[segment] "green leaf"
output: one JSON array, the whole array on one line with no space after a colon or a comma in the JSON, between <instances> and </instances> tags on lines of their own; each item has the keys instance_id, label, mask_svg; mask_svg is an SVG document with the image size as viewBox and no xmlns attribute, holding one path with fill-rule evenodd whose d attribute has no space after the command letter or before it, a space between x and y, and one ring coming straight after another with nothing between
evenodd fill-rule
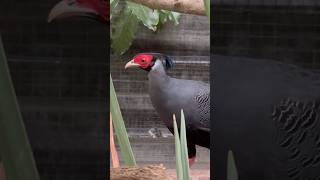
<instances>
[{"instance_id":1,"label":"green leaf","mask_svg":"<svg viewBox=\"0 0 320 180\"><path fill-rule=\"evenodd\" d=\"M227 180L238 180L238 175L236 165L235 163L233 154L231 150L230 149L228 153L227 168Z\"/></svg>"},{"instance_id":2,"label":"green leaf","mask_svg":"<svg viewBox=\"0 0 320 180\"><path fill-rule=\"evenodd\" d=\"M210 22L210 0L203 0L204 2L205 10L207 15L209 19Z\"/></svg>"},{"instance_id":3,"label":"green leaf","mask_svg":"<svg viewBox=\"0 0 320 180\"><path fill-rule=\"evenodd\" d=\"M134 15L148 28L154 31L158 30L157 29L157 25L159 21L159 13L157 10L153 10L143 5L142 5L127 1L127 8L131 10Z\"/></svg>"},{"instance_id":4,"label":"green leaf","mask_svg":"<svg viewBox=\"0 0 320 180\"><path fill-rule=\"evenodd\" d=\"M136 166L136 162L134 157L127 133L123 119L120 108L115 91L111 75L110 76L110 110L112 117L113 124L115 132L115 134L117 138L120 149L122 159L123 159L126 166Z\"/></svg>"},{"instance_id":5,"label":"green leaf","mask_svg":"<svg viewBox=\"0 0 320 180\"><path fill-rule=\"evenodd\" d=\"M163 10L159 10L159 21L157 25L157 29L160 29L168 20L168 15L167 11Z\"/></svg>"},{"instance_id":6,"label":"green leaf","mask_svg":"<svg viewBox=\"0 0 320 180\"><path fill-rule=\"evenodd\" d=\"M179 20L180 14L175 12L168 11L162 10L153 10L145 6L135 3L127 1L122 7L123 4L119 5L120 1L118 0L110 0L111 6L111 11L112 17L114 16L112 23L111 40L112 40L111 47L114 53L121 55L127 51L131 45L134 39L135 35L138 28L139 22L143 22L144 26L153 31L155 31L162 27L165 22L169 21L173 21L175 25L179 24ZM116 8L117 6L119 7L121 6L122 8Z\"/></svg>"},{"instance_id":7,"label":"green leaf","mask_svg":"<svg viewBox=\"0 0 320 180\"><path fill-rule=\"evenodd\" d=\"M2 43L1 36L0 39L0 155L5 171L7 180L39 180L39 176L36 165L34 160L32 151L25 128L23 120L18 103L11 78L7 61L4 49Z\"/></svg>"},{"instance_id":8,"label":"green leaf","mask_svg":"<svg viewBox=\"0 0 320 180\"><path fill-rule=\"evenodd\" d=\"M171 21L173 21L175 25L178 25L179 23L180 13L172 12L173 11L162 10L158 10L159 12L159 22L157 26L158 29L160 29L166 22L170 20Z\"/></svg>"},{"instance_id":9,"label":"green leaf","mask_svg":"<svg viewBox=\"0 0 320 180\"><path fill-rule=\"evenodd\" d=\"M116 54L120 55L124 53L128 50L131 45L138 27L138 20L131 10L126 7L125 9L121 11L119 16L116 21L114 27L112 34L111 32L111 37L112 41L111 46L113 50Z\"/></svg>"},{"instance_id":10,"label":"green leaf","mask_svg":"<svg viewBox=\"0 0 320 180\"><path fill-rule=\"evenodd\" d=\"M173 21L175 25L178 25L179 23L180 13L169 11L168 15L169 19L169 20Z\"/></svg>"},{"instance_id":11,"label":"green leaf","mask_svg":"<svg viewBox=\"0 0 320 180\"><path fill-rule=\"evenodd\" d=\"M186 133L185 118L183 110L181 108L181 116L180 127L180 131L181 149L181 158L182 162L183 178L184 180L188 180L189 178L189 170L188 153L187 144Z\"/></svg>"},{"instance_id":12,"label":"green leaf","mask_svg":"<svg viewBox=\"0 0 320 180\"><path fill-rule=\"evenodd\" d=\"M110 0L110 4L111 16L113 15L117 6L119 2L119 0Z\"/></svg>"},{"instance_id":13,"label":"green leaf","mask_svg":"<svg viewBox=\"0 0 320 180\"><path fill-rule=\"evenodd\" d=\"M181 155L181 144L179 138L179 134L177 126L176 118L174 114L173 116L174 132L175 139L175 143L176 159L176 167L177 179L182 180L183 180L183 169Z\"/></svg>"}]
</instances>

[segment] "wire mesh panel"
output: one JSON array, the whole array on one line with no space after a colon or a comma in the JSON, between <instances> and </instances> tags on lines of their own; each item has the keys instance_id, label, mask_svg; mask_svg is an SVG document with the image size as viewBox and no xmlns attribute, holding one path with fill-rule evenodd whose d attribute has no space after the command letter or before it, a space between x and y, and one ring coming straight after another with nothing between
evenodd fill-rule
<instances>
[{"instance_id":1,"label":"wire mesh panel","mask_svg":"<svg viewBox=\"0 0 320 180\"><path fill-rule=\"evenodd\" d=\"M290 0L292 1L278 0L269 1L263 0L235 0L233 1L221 0L214 3L214 18L213 47L215 54L235 56L240 56L267 59L271 59L295 64L309 68L317 69L320 68L319 54L320 30L319 21L320 23L319 5L319 1L305 0Z\"/></svg>"},{"instance_id":2,"label":"wire mesh panel","mask_svg":"<svg viewBox=\"0 0 320 180\"><path fill-rule=\"evenodd\" d=\"M10 1L1 2L0 9L0 31L2 35L13 81L20 106L41 178L46 180L57 179L101 179L105 177L106 155L108 108L106 100L108 85L107 81L108 75L107 58L107 27L95 22L81 19L73 19L51 23L46 22L49 11L57 1L40 2Z\"/></svg>"},{"instance_id":3,"label":"wire mesh panel","mask_svg":"<svg viewBox=\"0 0 320 180\"><path fill-rule=\"evenodd\" d=\"M140 69L124 69L125 64L132 59L135 54L146 52L151 52L162 53L169 56L174 62L174 67L166 72L169 76L181 79L188 79L206 82L209 83L210 49L210 28L208 18L203 16L181 15L180 23L176 26L172 24L168 24L161 28L159 32L155 33L141 26L131 47L127 53L120 57L115 55L111 56L111 72L124 119L138 164L164 163L167 167L172 168L174 165L174 142L172 135L164 124L160 119L151 102L148 90L148 79L147 72ZM195 167L208 167L209 164L208 149L199 149L198 155L201 157Z\"/></svg>"},{"instance_id":4,"label":"wire mesh panel","mask_svg":"<svg viewBox=\"0 0 320 180\"><path fill-rule=\"evenodd\" d=\"M128 61L132 59L135 54L145 52L159 52L167 55L171 57L175 63L173 68L168 71L168 75L176 78L197 80L207 82L209 81L209 34L209 24L206 17L202 17L187 15L183 15L179 25L175 26L172 24L168 25L155 34L148 30L145 30L142 26L139 31L131 49L124 55L120 57L114 55L111 59L111 72L113 77L116 90L119 97L120 105L123 110L125 122L129 128L141 128L164 127L162 122L158 118L152 105L148 93L148 85L147 72L141 70L133 69L125 70L124 66Z\"/></svg>"}]
</instances>

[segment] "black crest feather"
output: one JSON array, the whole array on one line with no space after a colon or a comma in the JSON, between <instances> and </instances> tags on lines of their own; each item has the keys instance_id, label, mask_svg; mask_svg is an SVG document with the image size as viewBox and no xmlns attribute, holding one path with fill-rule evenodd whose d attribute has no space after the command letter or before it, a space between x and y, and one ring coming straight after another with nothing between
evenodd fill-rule
<instances>
[{"instance_id":1,"label":"black crest feather","mask_svg":"<svg viewBox=\"0 0 320 180\"><path fill-rule=\"evenodd\" d=\"M152 53L139 53L142 54L150 54L154 56L155 58L154 60L158 59L162 61L162 63L166 70L171 69L169 68L173 68L174 64L173 58L172 60L170 57L160 53L156 53L150 52Z\"/></svg>"},{"instance_id":2,"label":"black crest feather","mask_svg":"<svg viewBox=\"0 0 320 180\"><path fill-rule=\"evenodd\" d=\"M173 61L170 57L166 56L162 56L164 57L163 62L164 67L167 69L169 69L173 67L174 66L174 62Z\"/></svg>"}]
</instances>

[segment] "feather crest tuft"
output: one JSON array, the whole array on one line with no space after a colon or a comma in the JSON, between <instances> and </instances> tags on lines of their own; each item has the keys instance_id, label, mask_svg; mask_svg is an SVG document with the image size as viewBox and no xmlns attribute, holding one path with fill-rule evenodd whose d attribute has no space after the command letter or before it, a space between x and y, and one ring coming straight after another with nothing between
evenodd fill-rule
<instances>
[{"instance_id":1,"label":"feather crest tuft","mask_svg":"<svg viewBox=\"0 0 320 180\"><path fill-rule=\"evenodd\" d=\"M173 67L174 66L174 62L173 61L170 57L166 56L164 56L163 64L164 66L167 70Z\"/></svg>"}]
</instances>

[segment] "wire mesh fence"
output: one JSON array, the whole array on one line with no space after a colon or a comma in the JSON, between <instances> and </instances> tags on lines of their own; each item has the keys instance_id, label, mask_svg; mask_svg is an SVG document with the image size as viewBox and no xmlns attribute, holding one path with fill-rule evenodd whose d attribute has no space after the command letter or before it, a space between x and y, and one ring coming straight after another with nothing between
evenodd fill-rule
<instances>
[{"instance_id":1,"label":"wire mesh fence","mask_svg":"<svg viewBox=\"0 0 320 180\"><path fill-rule=\"evenodd\" d=\"M132 59L134 55L144 52L151 52L162 53L170 57L174 62L173 68L167 71L168 75L175 78L203 81L209 83L210 74L209 70L210 64L210 26L207 17L187 15L181 15L180 24L176 26L169 24L165 25L159 32L155 33L143 27L140 27L130 50L122 56L111 55L111 72L126 126L127 127L134 153L138 164L163 163L169 168L174 168L174 140L171 134L159 117L152 105L148 91L148 81L147 72L140 69L124 69L125 64ZM208 149L199 149L199 163L194 168L204 167L208 168L209 164Z\"/></svg>"},{"instance_id":2,"label":"wire mesh fence","mask_svg":"<svg viewBox=\"0 0 320 180\"><path fill-rule=\"evenodd\" d=\"M235 0L233 1L221 0L215 2L213 8L214 15L213 40L213 47L215 54L247 57L277 60L313 69L320 69L320 64L319 57L320 27L319 1L305 0L275 0L271 1L255 0Z\"/></svg>"},{"instance_id":3,"label":"wire mesh fence","mask_svg":"<svg viewBox=\"0 0 320 180\"><path fill-rule=\"evenodd\" d=\"M50 10L57 1L33 2L19 2L3 1L0 6L0 29L13 81L27 131L41 178L49 180L54 179L101 179L105 178L106 155L108 107L107 98L108 86L107 79L108 75L107 56L107 28L94 22L80 19L72 19L48 24L47 17Z\"/></svg>"}]
</instances>

